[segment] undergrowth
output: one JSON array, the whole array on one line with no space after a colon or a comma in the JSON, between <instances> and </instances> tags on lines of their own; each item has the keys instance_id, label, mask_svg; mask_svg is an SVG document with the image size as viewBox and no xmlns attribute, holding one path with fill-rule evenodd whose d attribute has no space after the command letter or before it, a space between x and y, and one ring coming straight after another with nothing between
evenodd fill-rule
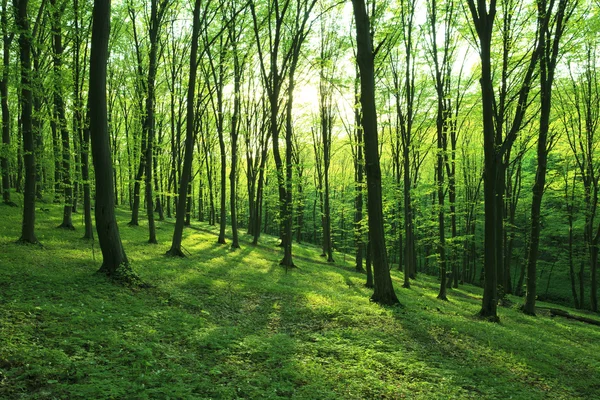
<instances>
[{"instance_id":1,"label":"undergrowth","mask_svg":"<svg viewBox=\"0 0 600 400\"><path fill-rule=\"evenodd\" d=\"M171 240L173 221L158 222L159 245L146 244L147 227L127 227L128 212L119 210L120 230L131 266L147 287L115 285L98 273L102 258L97 243L80 239L84 231L79 220L75 232L55 229L61 217L59 206L46 205L38 214L36 232L42 246L16 246L20 225L20 209L0 205L0 399L269 399L286 398L309 399L469 399L587 399L600 398L600 332L597 327L543 314L529 318L518 311L519 299L513 298L512 306L500 308L500 324L487 323L475 317L481 305L481 289L465 286L448 291L449 302L437 301L437 279L420 275L409 289L402 289L402 273L391 271L401 307L386 308L369 302L370 290L364 287L365 276L353 271L349 256L345 264L340 254L335 265L324 263L317 247L294 245L296 269L287 271L278 265L280 254L276 239L262 236L259 247L249 245L250 238L242 236L242 249L232 251L228 245L218 245L214 229L200 222L185 230L183 246L190 254L185 258L164 257Z\"/></svg>"}]
</instances>

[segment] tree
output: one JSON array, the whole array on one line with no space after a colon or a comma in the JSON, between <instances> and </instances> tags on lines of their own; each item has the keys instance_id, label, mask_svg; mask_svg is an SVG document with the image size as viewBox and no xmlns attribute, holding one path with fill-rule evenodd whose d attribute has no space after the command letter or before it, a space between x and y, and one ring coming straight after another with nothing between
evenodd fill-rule
<instances>
[{"instance_id":1,"label":"tree","mask_svg":"<svg viewBox=\"0 0 600 400\"><path fill-rule=\"evenodd\" d=\"M541 205L546 183L546 175L548 154L553 144L555 137L550 131L550 121L552 90L559 53L559 45L566 28L568 21L574 10L573 4L577 1L565 0L559 0L554 14L555 0L537 0L538 25L540 30L539 39L540 69L540 89L541 107L537 148L537 164L531 209L531 231L529 241L529 248L527 260L527 286L526 299L523 309L524 313L535 316L536 288L536 268L539 248ZM597 306L592 305L592 310L597 311Z\"/></svg>"},{"instance_id":2,"label":"tree","mask_svg":"<svg viewBox=\"0 0 600 400\"><path fill-rule=\"evenodd\" d=\"M61 171L64 194L63 221L59 227L72 230L75 229L72 222L73 196L73 191L71 175L71 164L70 160L71 154L70 140L67 125L65 106L62 90L62 69L64 48L62 42L61 17L67 2L60 4L55 0L50 0L51 7L53 58L54 86L53 98L54 116L57 122L62 146L62 160Z\"/></svg>"},{"instance_id":3,"label":"tree","mask_svg":"<svg viewBox=\"0 0 600 400\"><path fill-rule=\"evenodd\" d=\"M402 166L400 160L396 160L397 168L402 170L403 181L404 237L404 282L403 287L410 288L409 278L415 279L417 261L412 190L413 186L411 176L417 177L417 172L411 168L411 162L416 161L412 158L415 136L413 127L415 120L415 46L416 38L414 37L416 0L401 1L400 8L402 27L402 41L404 49L404 80L396 64L399 62L399 57L391 57L391 69L394 91L396 114L400 128L400 140L402 152ZM395 155L401 156L398 150Z\"/></svg>"},{"instance_id":4,"label":"tree","mask_svg":"<svg viewBox=\"0 0 600 400\"><path fill-rule=\"evenodd\" d=\"M381 177L381 170L379 162L379 154L377 130L377 117L375 99L374 56L372 40L370 33L370 23L364 0L352 0L356 27L357 61L360 72L360 96L362 111L362 125L364 134L365 152L365 168L367 183L370 244L372 249L374 276L374 292L371 298L374 302L389 305L398 303L389 272L384 233L383 223Z\"/></svg>"},{"instance_id":5,"label":"tree","mask_svg":"<svg viewBox=\"0 0 600 400\"><path fill-rule=\"evenodd\" d=\"M216 50L213 50L213 46L209 46L209 33L206 29L203 35L209 69L206 73L205 79L212 82L213 86L212 90L214 95L210 96L210 100L214 115L219 144L220 158L220 189L219 208L220 212L219 217L219 235L217 241L220 244L226 244L225 236L226 224L226 194L227 186L226 175L227 166L226 157L226 148L224 134L225 124L224 101L225 75L226 62L225 58L226 54L226 50L229 45L229 36L218 35Z\"/></svg>"},{"instance_id":6,"label":"tree","mask_svg":"<svg viewBox=\"0 0 600 400\"><path fill-rule=\"evenodd\" d=\"M33 244L38 242L34 231L35 225L35 198L36 176L36 167L34 141L32 122L32 111L33 99L31 87L31 77L32 73L31 68L31 33L29 29L29 19L27 11L28 5L28 0L14 0L15 21L19 34L20 74L21 132L22 131L25 173L24 201L22 231L19 242Z\"/></svg>"},{"instance_id":7,"label":"tree","mask_svg":"<svg viewBox=\"0 0 600 400\"><path fill-rule=\"evenodd\" d=\"M597 42L586 40L583 50L582 71L577 74L575 66L568 65L570 76L567 83L558 91L562 125L565 131L569 147L573 155L577 172L574 174L570 197L567 190L568 173L565 173L565 193L569 222L569 239L570 249L569 253L570 271L574 301L576 308L583 308L585 303L584 265L583 261L577 274L579 282L579 298L575 286L573 262L573 225L576 193L575 186L577 181L581 181L583 188L584 229L583 235L591 276L590 305L592 309L597 305L597 281L598 247L600 240L600 225L596 221L600 188L599 184L600 168L597 150L598 143L597 136L600 112L600 79L598 75L595 55L598 48Z\"/></svg>"},{"instance_id":8,"label":"tree","mask_svg":"<svg viewBox=\"0 0 600 400\"><path fill-rule=\"evenodd\" d=\"M10 192L10 172L9 159L8 155L10 146L10 110L8 104L8 85L10 62L10 48L14 35L13 33L9 32L8 21L8 0L2 0L2 9L0 17L0 22L2 34L3 54L3 60L2 77L0 81L0 96L2 116L2 151L0 151L0 166L2 182L2 196L4 204L15 206L17 205L11 201Z\"/></svg>"},{"instance_id":9,"label":"tree","mask_svg":"<svg viewBox=\"0 0 600 400\"><path fill-rule=\"evenodd\" d=\"M441 281L438 299L447 300L446 290L447 286L446 276L447 268L445 229L445 191L444 170L447 154L448 132L452 129L451 125L452 105L449 99L449 93L452 64L454 60L454 52L455 48L452 42L455 34L455 25L454 4L451 0L444 4L445 20L443 27L443 46L441 50L441 60L438 47L438 9L436 0L431 0L428 4L429 34L429 53L433 62L432 73L437 97L436 128L437 136L436 140L437 144L437 164L436 169L438 229L438 262L440 266Z\"/></svg>"},{"instance_id":10,"label":"tree","mask_svg":"<svg viewBox=\"0 0 600 400\"><path fill-rule=\"evenodd\" d=\"M327 262L334 262L333 258L330 195L330 172L332 137L332 133L335 121L333 96L335 75L337 74L337 66L342 48L341 43L336 39L336 23L332 20L328 20L322 14L321 21L318 65L319 71L319 84L318 88L319 100L319 117L320 125L319 134L313 134L315 150L315 155L320 154L316 161L319 172L319 191L321 195L323 239L323 256L327 257Z\"/></svg>"},{"instance_id":11,"label":"tree","mask_svg":"<svg viewBox=\"0 0 600 400\"><path fill-rule=\"evenodd\" d=\"M87 39L82 41L82 37L87 37L86 32L82 32L80 24L80 11L79 0L74 0L73 4L74 18L74 40L73 63L73 77L74 85L73 89L74 101L73 131L79 141L81 156L81 177L83 185L84 221L84 239L93 239L93 231L91 211L91 195L89 167L90 136L89 119L89 104L84 111L83 100L84 75L85 63L81 63L81 48L85 43L84 60L87 53Z\"/></svg>"},{"instance_id":12,"label":"tree","mask_svg":"<svg viewBox=\"0 0 600 400\"><path fill-rule=\"evenodd\" d=\"M495 217L496 209L496 179L497 169L495 144L494 115L494 97L491 66L491 42L496 11L496 0L490 0L489 7L486 1L480 1L468 0L468 5L478 38L481 63L481 76L480 80L484 145L484 193L485 207L484 268L485 276L484 291L480 316L498 322L497 309L497 266Z\"/></svg>"},{"instance_id":13,"label":"tree","mask_svg":"<svg viewBox=\"0 0 600 400\"><path fill-rule=\"evenodd\" d=\"M249 50L244 48L240 44L244 32L245 20L243 16L239 19L235 18L240 10L236 9L237 3L232 0L230 10L229 20L227 24L229 41L231 45L233 64L233 78L234 82L233 99L233 109L231 117L231 126L230 130L231 144L231 163L229 179L230 181L230 204L232 239L232 248L240 248L238 230L237 205L237 191L238 143L240 123L241 105L241 83L243 72L247 64L247 58L249 55ZM244 53L240 54L243 49Z\"/></svg>"},{"instance_id":14,"label":"tree","mask_svg":"<svg viewBox=\"0 0 600 400\"><path fill-rule=\"evenodd\" d=\"M188 185L191 175L193 157L194 141L194 126L195 120L194 115L196 79L198 60L198 44L201 26L201 22L205 21L200 19L201 0L195 0L193 14L193 20L190 56L190 65L187 96L186 114L186 132L183 169L180 178L179 192L177 200L176 221L171 247L166 254L172 256L184 257L181 247L182 237L184 224Z\"/></svg>"},{"instance_id":15,"label":"tree","mask_svg":"<svg viewBox=\"0 0 600 400\"><path fill-rule=\"evenodd\" d=\"M94 6L92 24L92 34L90 58L89 101L90 123L90 131L93 159L95 169L96 191L95 213L96 227L100 246L103 256L103 262L99 272L105 274L112 279L128 283L134 283L137 279L130 266L122 244L115 216L114 205L113 175L105 172L111 170L112 166L108 130L106 92L106 75L108 55L108 42L110 31L110 0L94 0Z\"/></svg>"},{"instance_id":16,"label":"tree","mask_svg":"<svg viewBox=\"0 0 600 400\"><path fill-rule=\"evenodd\" d=\"M293 97L296 71L300 56L300 51L312 25L308 22L317 0L299 0L295 3L290 0L273 0L266 6L266 15L259 18L254 0L250 2L254 31L263 81L270 107L270 127L273 144L273 152L277 173L280 213L279 218L281 222L280 231L284 256L280 263L287 268L294 267L292 256L292 231L293 219L292 186L293 171L292 158L293 135L292 120ZM287 77L287 99L285 99L285 119L284 124L280 123L279 116L283 94L282 89ZM285 125L285 168L279 147L280 125ZM269 28L265 38L261 39L261 29L264 23Z\"/></svg>"},{"instance_id":17,"label":"tree","mask_svg":"<svg viewBox=\"0 0 600 400\"><path fill-rule=\"evenodd\" d=\"M352 128L348 129L352 134L352 149L354 165L354 184L355 188L354 207L354 243L356 248L355 257L355 270L358 272L365 272L363 265L363 261L365 250L365 239L363 215L364 169L364 156L363 133L361 125L360 99L359 84L360 77L358 71L358 66L355 66L356 74L354 81L354 111Z\"/></svg>"}]
</instances>

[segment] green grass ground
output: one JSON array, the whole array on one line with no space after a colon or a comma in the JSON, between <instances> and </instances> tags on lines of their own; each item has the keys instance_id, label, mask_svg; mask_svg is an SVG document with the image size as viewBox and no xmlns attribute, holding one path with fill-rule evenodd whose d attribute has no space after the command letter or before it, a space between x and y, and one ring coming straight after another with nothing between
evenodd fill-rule
<instances>
[{"instance_id":1,"label":"green grass ground","mask_svg":"<svg viewBox=\"0 0 600 400\"><path fill-rule=\"evenodd\" d=\"M501 308L499 325L475 319L480 303L481 289L465 286L449 292L450 302L436 301L437 281L421 275L409 290L401 288L402 274L393 270L393 278L402 307L385 308L369 302L370 291L363 286L365 276L355 273L339 254L335 265L323 264L316 247L294 245L298 269L287 272L278 265L279 251L273 238L263 237L259 247L251 247L244 236L241 251L217 244L215 234L204 224L194 223L194 229L185 229L184 247L191 255L184 259L165 258L173 227L172 222L158 222L159 245L147 245L147 227L127 228L128 213L119 210L120 226L126 251L137 273L154 288L133 290L113 284L97 274L101 255L97 245L82 240L81 216L76 214L77 232L58 230L61 215L58 206L43 204L49 211L38 211L37 234L44 247L14 244L20 233L21 210L0 205L0 399L279 399L398 399L600 399L600 328L578 322L546 316L524 317L515 307Z\"/></svg>"}]
</instances>

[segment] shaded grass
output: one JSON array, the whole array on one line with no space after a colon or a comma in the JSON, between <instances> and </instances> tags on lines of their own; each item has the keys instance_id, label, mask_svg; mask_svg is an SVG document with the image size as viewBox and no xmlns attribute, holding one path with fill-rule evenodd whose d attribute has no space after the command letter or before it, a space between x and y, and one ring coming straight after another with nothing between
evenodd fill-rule
<instances>
[{"instance_id":1,"label":"shaded grass","mask_svg":"<svg viewBox=\"0 0 600 400\"><path fill-rule=\"evenodd\" d=\"M568 320L544 316L526 317L514 307L500 309L501 324L489 324L474 317L480 307L480 289L466 285L448 292L450 302L437 301L437 280L420 275L409 290L401 289L402 275L393 270L393 279L403 307L385 308L369 302L370 291L363 286L364 276L353 272L351 262L328 265L319 257L320 249L310 246L294 246L300 268L289 272L278 266L280 255L275 238L263 237L260 246L252 247L244 235L241 250L231 250L229 245L218 245L211 227L199 224L184 231L184 246L191 254L185 259L164 257L172 230L171 222L158 222L159 245L147 245L147 227L127 228L128 213L119 210L120 228L128 256L140 277L154 287L137 291L117 286L94 272L101 266L98 246L79 239L83 232L79 221L75 232L54 229L60 221L60 208L51 206L37 217L37 234L44 247L14 245L20 229L20 209L0 207L0 399L91 399L126 398L133 399L274 398L323 399L408 398L437 399L499 398L534 399L587 399L600 397L600 353L600 331L595 327Z\"/></svg>"}]
</instances>

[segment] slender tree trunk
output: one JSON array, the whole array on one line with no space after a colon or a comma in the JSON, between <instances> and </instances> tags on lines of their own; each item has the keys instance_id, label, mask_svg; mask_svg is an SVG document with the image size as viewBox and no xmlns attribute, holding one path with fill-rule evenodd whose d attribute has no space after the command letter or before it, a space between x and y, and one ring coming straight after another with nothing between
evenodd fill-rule
<instances>
[{"instance_id":1,"label":"slender tree trunk","mask_svg":"<svg viewBox=\"0 0 600 400\"><path fill-rule=\"evenodd\" d=\"M23 140L23 145L25 173L25 182L23 204L23 216L21 237L18 242L29 243L33 244L38 242L34 232L35 224L35 201L36 167L34 141L32 125L32 105L33 101L31 87L32 80L31 79L31 34L29 28L29 22L27 12L28 0L14 0L15 21L19 31L19 46L21 78L20 94L21 116L21 128Z\"/></svg>"},{"instance_id":2,"label":"slender tree trunk","mask_svg":"<svg viewBox=\"0 0 600 400\"><path fill-rule=\"evenodd\" d=\"M164 217L163 202L161 199L162 184L164 180L164 177L162 173L162 167L160 170L161 173L159 175L159 165L158 160L159 152L159 148L155 147L154 151L153 160L153 165L154 187L155 196L154 211L159 214L158 221L164 221ZM162 143L162 127L159 131L158 139L158 143Z\"/></svg>"},{"instance_id":3,"label":"slender tree trunk","mask_svg":"<svg viewBox=\"0 0 600 400\"><path fill-rule=\"evenodd\" d=\"M262 211L262 203L264 190L265 180L264 175L267 157L267 149L268 143L264 143L264 146L261 153L261 157L259 171L258 181L257 186L255 206L255 226L253 234L253 240L252 244L257 246L260 234Z\"/></svg>"},{"instance_id":4,"label":"slender tree trunk","mask_svg":"<svg viewBox=\"0 0 600 400\"><path fill-rule=\"evenodd\" d=\"M570 205L568 202L568 191L569 190L565 189L567 200L567 204L569 227L569 273L571 285L571 289L575 308L580 309L581 307L579 303L576 286L576 282L574 266L573 257L573 213L572 215L573 209L572 202ZM571 201L574 199L571 197Z\"/></svg>"},{"instance_id":5,"label":"slender tree trunk","mask_svg":"<svg viewBox=\"0 0 600 400\"><path fill-rule=\"evenodd\" d=\"M293 131L292 124L293 90L295 86L295 82L294 78L298 57L296 54L289 72L288 95L286 110L286 116L285 141L286 145L285 154L285 171L284 188L283 219L283 228L282 243L284 251L284 256L280 263L287 268L295 267L292 258L293 224L293 205L292 198L293 162L292 157L293 143L292 139Z\"/></svg>"},{"instance_id":6,"label":"slender tree trunk","mask_svg":"<svg viewBox=\"0 0 600 400\"><path fill-rule=\"evenodd\" d=\"M103 256L103 262L99 272L103 273L114 279L131 283L135 282L137 278L131 269L121 241L114 210L113 175L105 172L112 168L107 119L106 82L106 69L108 57L108 44L110 28L110 0L94 0L90 64L89 101L91 140L96 182L96 193L95 214L98 237Z\"/></svg>"},{"instance_id":7,"label":"slender tree trunk","mask_svg":"<svg viewBox=\"0 0 600 400\"><path fill-rule=\"evenodd\" d=\"M156 124L155 119L155 83L157 71L157 64L160 28L167 4L165 0L162 0L159 5L159 0L152 0L151 5L150 27L149 31L150 45L148 75L146 83L147 93L145 104L145 117L142 128L145 133L146 138L145 171L145 193L146 207L149 231L149 238L148 242L153 244L157 243L153 201L154 199L153 191L154 149Z\"/></svg>"},{"instance_id":8,"label":"slender tree trunk","mask_svg":"<svg viewBox=\"0 0 600 400\"><path fill-rule=\"evenodd\" d=\"M360 114L357 108L355 110L357 122L355 130L356 144L355 175L355 206L354 229L356 253L355 254L355 270L358 272L365 272L363 265L363 259L365 251L363 224L363 168L364 163L363 156L363 149L362 130L360 127Z\"/></svg>"},{"instance_id":9,"label":"slender tree trunk","mask_svg":"<svg viewBox=\"0 0 600 400\"><path fill-rule=\"evenodd\" d=\"M242 66L240 65L236 37L231 40L233 45L234 77L234 98L233 111L231 119L231 163L229 179L230 179L230 207L231 217L232 239L232 248L236 249L240 248L238 231L237 208L236 200L237 198L237 186L236 188L237 178L238 150L238 133L240 109L241 81Z\"/></svg>"},{"instance_id":10,"label":"slender tree trunk","mask_svg":"<svg viewBox=\"0 0 600 400\"><path fill-rule=\"evenodd\" d=\"M195 0L193 15L192 40L190 58L190 70L189 74L186 110L186 132L184 156L183 170L180 179L175 228L171 247L166 255L184 257L181 246L187 198L186 194L191 176L194 144L194 115L195 93L197 66L198 42L200 30L200 12L201 0Z\"/></svg>"},{"instance_id":11,"label":"slender tree trunk","mask_svg":"<svg viewBox=\"0 0 600 400\"><path fill-rule=\"evenodd\" d=\"M214 78L217 86L216 90L217 98L217 108L216 110L217 130L219 140L220 158L220 197L219 206L220 210L219 219L219 229L218 244L226 244L225 236L226 224L226 217L227 213L226 207L227 171L227 161L224 137L224 112L223 107L224 71L224 50L223 48L219 58L218 73ZM223 47L223 43L221 43L221 48Z\"/></svg>"},{"instance_id":12,"label":"slender tree trunk","mask_svg":"<svg viewBox=\"0 0 600 400\"><path fill-rule=\"evenodd\" d=\"M383 222L381 178L381 171L379 163L379 149L377 133L377 118L375 102L374 58L371 35L370 23L364 0L352 0L355 18L357 47L357 60L360 72L362 117L365 147L365 165L368 193L368 206L370 241L372 248L374 275L374 292L371 298L374 302L391 305L398 303L389 272L385 241Z\"/></svg>"},{"instance_id":13,"label":"slender tree trunk","mask_svg":"<svg viewBox=\"0 0 600 400\"><path fill-rule=\"evenodd\" d=\"M139 212L140 202L141 182L146 171L148 138L147 137L148 131L147 126L148 116L142 119L142 131L139 156L140 161L136 172L133 192L132 213L131 219L128 226L139 226ZM136 52L137 66L137 75L136 80L138 104L139 109L142 110L144 106L142 98L143 93L147 93L146 82L143 77L142 56L137 34L136 25L135 12L133 8L129 6L129 12L132 23ZM146 115L149 111L146 108Z\"/></svg>"},{"instance_id":14,"label":"slender tree trunk","mask_svg":"<svg viewBox=\"0 0 600 400\"><path fill-rule=\"evenodd\" d=\"M523 313L530 315L535 315L535 305L537 293L537 282L536 269L539 247L541 206L545 185L548 154L550 150L548 143L548 136L550 129L550 122L552 87L554 78L554 72L557 61L560 40L571 13L566 10L569 0L560 0L553 24L551 20L554 2L550 1L549 5L546 0L538 0L537 4L538 12L538 25L540 29L539 45L540 61L540 94L541 104L539 130L537 149L537 165L531 209L531 228L528 257L526 302L523 307ZM552 37L549 30L554 30Z\"/></svg>"},{"instance_id":15,"label":"slender tree trunk","mask_svg":"<svg viewBox=\"0 0 600 400\"><path fill-rule=\"evenodd\" d=\"M72 230L74 229L72 221L73 191L71 178L70 153L71 151L69 133L67 129L67 122L65 114L65 108L62 90L62 84L61 80L63 51L61 25L61 15L62 11L57 7L56 0L51 0L52 8L52 37L53 53L54 75L54 94L53 92L54 111L60 133L62 145L62 151L61 155L62 161L62 182L64 193L63 220L59 227Z\"/></svg>"},{"instance_id":16,"label":"slender tree trunk","mask_svg":"<svg viewBox=\"0 0 600 400\"><path fill-rule=\"evenodd\" d=\"M10 50L13 34L8 34L8 0L2 0L2 9L0 19L2 33L3 49L3 61L2 78L0 82L0 96L2 115L2 151L0 151L0 169L2 173L2 192L3 202L8 205L17 206L11 201L10 192L10 169L8 153L10 146L10 110L8 104L8 85L10 62Z\"/></svg>"},{"instance_id":17,"label":"slender tree trunk","mask_svg":"<svg viewBox=\"0 0 600 400\"><path fill-rule=\"evenodd\" d=\"M481 88L484 147L484 199L485 203L484 254L484 291L480 316L495 322L499 320L497 313L498 298L497 292L496 221L496 176L497 170L494 119L494 92L492 82L491 55L491 40L496 10L496 1L491 2L489 10L487 10L487 3L479 1L476 7L474 0L468 0L469 9L478 35L481 64L481 77L480 82Z\"/></svg>"},{"instance_id":18,"label":"slender tree trunk","mask_svg":"<svg viewBox=\"0 0 600 400\"><path fill-rule=\"evenodd\" d=\"M82 161L82 174L84 198L84 222L85 230L83 238L86 239L93 239L93 229L91 213L91 194L89 170L90 135L91 135L90 129L89 104L85 126L83 129L83 135L81 159Z\"/></svg>"},{"instance_id":19,"label":"slender tree trunk","mask_svg":"<svg viewBox=\"0 0 600 400\"><path fill-rule=\"evenodd\" d=\"M366 280L365 287L370 288L374 288L373 268L372 266L373 262L372 255L372 248L370 239L368 239L366 249L366 276L367 274Z\"/></svg>"}]
</instances>

